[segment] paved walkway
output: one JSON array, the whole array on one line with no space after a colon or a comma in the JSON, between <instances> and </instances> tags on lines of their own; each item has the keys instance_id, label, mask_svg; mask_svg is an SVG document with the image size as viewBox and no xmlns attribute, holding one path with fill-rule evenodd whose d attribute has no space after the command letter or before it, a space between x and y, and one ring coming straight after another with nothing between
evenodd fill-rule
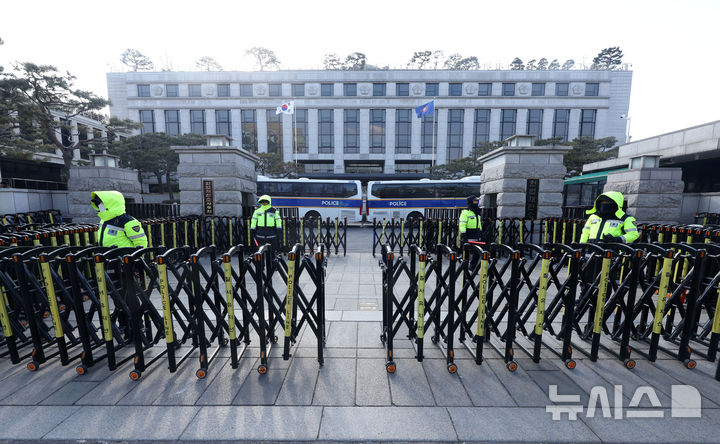
<instances>
[{"instance_id":1,"label":"paved walkway","mask_svg":"<svg viewBox=\"0 0 720 444\"><path fill-rule=\"evenodd\" d=\"M229 350L223 350L204 381L195 378L196 361L185 362L176 374L170 374L162 360L135 382L129 379L129 364L112 373L100 364L81 377L71 368L49 363L34 373L0 360L0 440L232 440L421 441L670 442L720 442L720 383L713 379L714 365L701 361L693 372L666 356L654 364L640 359L635 370L629 371L613 356L604 353L596 364L580 358L575 370L567 370L551 352L537 365L519 351L517 373L508 372L498 354L488 349L488 359L478 367L462 349L457 351L458 374L448 374L442 354L428 342L425 362L416 362L410 343L401 336L396 343L397 374L387 375L384 366L384 350L380 339L380 275L377 260L367 253L351 252L345 257L330 256L327 282L328 332L325 366L318 367L312 335L303 333L290 361L282 361L279 349L273 350L268 375L257 374L258 348L248 348L236 371L229 366ZM673 385L692 385L702 393L702 418L671 418ZM550 385L557 385L559 395L579 395L580 401L568 402L585 407L576 420L554 420L545 408L554 404L549 397ZM612 408L606 413L621 416L622 420L604 417L601 408L589 419L587 407L591 392L605 392L614 407L615 386L622 386L622 409ZM651 406L652 396L632 401L638 387L650 386L662 408L651 410L663 418L631 418Z\"/></svg>"}]
</instances>

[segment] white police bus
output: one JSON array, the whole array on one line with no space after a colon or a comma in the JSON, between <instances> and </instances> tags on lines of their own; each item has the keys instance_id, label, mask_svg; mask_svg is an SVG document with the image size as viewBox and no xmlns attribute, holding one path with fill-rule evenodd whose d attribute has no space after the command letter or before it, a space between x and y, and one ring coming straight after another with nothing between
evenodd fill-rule
<instances>
[{"instance_id":1,"label":"white police bus","mask_svg":"<svg viewBox=\"0 0 720 444\"><path fill-rule=\"evenodd\" d=\"M258 176L257 183L257 196L268 195L272 198L272 206L277 208L288 207L298 207L299 216L307 220L320 217L324 219L328 217L342 219L347 218L347 222L360 222L362 218L362 206L363 200L361 182L354 180L327 180L302 178L298 179L275 179L262 176Z\"/></svg>"},{"instance_id":2,"label":"white police bus","mask_svg":"<svg viewBox=\"0 0 720 444\"><path fill-rule=\"evenodd\" d=\"M467 197L472 195L479 196L481 183L479 176L471 176L456 180L434 180L426 179L416 180L374 181L368 182L367 193L367 220L387 218L423 218L425 208L464 208L467 204Z\"/></svg>"}]
</instances>

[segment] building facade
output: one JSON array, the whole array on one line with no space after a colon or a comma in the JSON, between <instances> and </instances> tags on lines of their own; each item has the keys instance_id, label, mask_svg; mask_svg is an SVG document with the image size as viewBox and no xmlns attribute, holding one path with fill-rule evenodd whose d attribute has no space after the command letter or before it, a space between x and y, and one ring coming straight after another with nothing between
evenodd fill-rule
<instances>
[{"instance_id":1,"label":"building facade","mask_svg":"<svg viewBox=\"0 0 720 444\"><path fill-rule=\"evenodd\" d=\"M518 134L527 134L542 138L558 137L569 140L582 136L598 138L612 136L624 143L632 76L631 71L512 71L385 70L369 71L321 71L227 72L132 72L107 74L111 116L134 119L143 124L143 132L222 134L232 137L235 144L253 152L281 154L286 162L298 161L308 176L422 175L433 165L468 156L474 147ZM422 118L416 117L414 108L433 100L435 112ZM276 107L294 100L295 114L276 114Z\"/></svg>"},{"instance_id":2,"label":"building facade","mask_svg":"<svg viewBox=\"0 0 720 444\"><path fill-rule=\"evenodd\" d=\"M678 202L681 202L680 222L687 223L692 222L697 212L720 212L720 124L720 120L620 145L617 158L610 159L584 165L582 175L565 180L565 206L588 206L599 192L609 191L606 181L609 174L624 173L635 169L656 167L681 170L682 192L678 192ZM658 209L664 209L663 205L659 204ZM659 173L653 173L659 177Z\"/></svg>"}]
</instances>

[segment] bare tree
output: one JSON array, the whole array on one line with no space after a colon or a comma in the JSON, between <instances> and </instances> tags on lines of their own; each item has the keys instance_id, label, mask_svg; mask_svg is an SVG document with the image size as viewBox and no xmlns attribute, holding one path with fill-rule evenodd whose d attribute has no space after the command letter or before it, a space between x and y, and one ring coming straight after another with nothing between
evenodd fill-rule
<instances>
[{"instance_id":1,"label":"bare tree","mask_svg":"<svg viewBox=\"0 0 720 444\"><path fill-rule=\"evenodd\" d=\"M424 51L414 52L413 56L407 65L408 68L412 68L423 69L426 65L430 63L433 53L429 50Z\"/></svg>"},{"instance_id":2,"label":"bare tree","mask_svg":"<svg viewBox=\"0 0 720 444\"><path fill-rule=\"evenodd\" d=\"M365 69L366 65L366 55L362 53L358 52L353 52L346 57L345 62L345 69L352 70L361 70Z\"/></svg>"},{"instance_id":3,"label":"bare tree","mask_svg":"<svg viewBox=\"0 0 720 444\"><path fill-rule=\"evenodd\" d=\"M204 56L197 60L196 60L195 64L197 68L203 71L222 71L223 69L221 65L213 58L208 56Z\"/></svg>"},{"instance_id":4,"label":"bare tree","mask_svg":"<svg viewBox=\"0 0 720 444\"><path fill-rule=\"evenodd\" d=\"M262 47L254 47L244 52L248 55L253 57L260 71L264 71L266 68L279 68L280 62L275 54L272 50Z\"/></svg>"},{"instance_id":5,"label":"bare tree","mask_svg":"<svg viewBox=\"0 0 720 444\"><path fill-rule=\"evenodd\" d=\"M338 55L333 53L324 55L323 61L324 69L329 70L339 70L343 68L343 64Z\"/></svg>"},{"instance_id":6,"label":"bare tree","mask_svg":"<svg viewBox=\"0 0 720 444\"><path fill-rule=\"evenodd\" d=\"M121 62L129 67L134 71L150 71L155 69L153 62L146 56L141 53L137 50L128 48L122 53L121 58Z\"/></svg>"},{"instance_id":7,"label":"bare tree","mask_svg":"<svg viewBox=\"0 0 720 444\"><path fill-rule=\"evenodd\" d=\"M479 70L480 66L477 57L473 56L469 56L471 57L466 57L462 59L457 63L456 67L460 70Z\"/></svg>"},{"instance_id":8,"label":"bare tree","mask_svg":"<svg viewBox=\"0 0 720 444\"><path fill-rule=\"evenodd\" d=\"M444 52L440 50L435 50L432 55L433 65L433 69L437 69L441 60L444 58Z\"/></svg>"},{"instance_id":9,"label":"bare tree","mask_svg":"<svg viewBox=\"0 0 720 444\"><path fill-rule=\"evenodd\" d=\"M460 54L456 53L449 55L448 57L445 61L443 66L447 69L455 70L460 69L458 66L459 63L463 58Z\"/></svg>"}]
</instances>

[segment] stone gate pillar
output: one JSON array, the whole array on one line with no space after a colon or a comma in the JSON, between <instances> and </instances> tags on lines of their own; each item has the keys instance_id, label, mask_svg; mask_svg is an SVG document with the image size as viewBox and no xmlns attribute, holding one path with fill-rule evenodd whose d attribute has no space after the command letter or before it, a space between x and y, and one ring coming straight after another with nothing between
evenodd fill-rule
<instances>
[{"instance_id":1,"label":"stone gate pillar","mask_svg":"<svg viewBox=\"0 0 720 444\"><path fill-rule=\"evenodd\" d=\"M90 196L92 191L114 190L122 193L127 203L141 203L141 187L138 177L138 171L131 169L117 168L118 163L118 157L103 153L90 155L91 166L74 166L69 170L68 189L68 209L69 215L74 223L99 223L97 212L90 206Z\"/></svg>"},{"instance_id":2,"label":"stone gate pillar","mask_svg":"<svg viewBox=\"0 0 720 444\"><path fill-rule=\"evenodd\" d=\"M259 158L255 155L239 147L229 146L229 139L222 141L223 136L208 136L208 146L175 146L171 148L179 154L178 176L180 192L180 209L182 215L207 215L211 212L216 216L250 216L242 214L242 207L255 205L254 196L256 192L256 173L255 168Z\"/></svg>"},{"instance_id":3,"label":"stone gate pillar","mask_svg":"<svg viewBox=\"0 0 720 444\"><path fill-rule=\"evenodd\" d=\"M563 190L563 179L566 173L566 169L563 163L563 157L572 148L564 146L532 146L533 136L513 136L508 139L508 144L480 157L478 160L483 163L483 171L481 175L481 207L497 207L497 218L538 218L562 216Z\"/></svg>"},{"instance_id":4,"label":"stone gate pillar","mask_svg":"<svg viewBox=\"0 0 720 444\"><path fill-rule=\"evenodd\" d=\"M608 173L607 182L603 192L618 191L624 194L628 207L628 213L636 218L638 222L651 223L676 223L680 222L684 185L681 168L666 168L652 167L632 168L632 162L630 170Z\"/></svg>"}]
</instances>

